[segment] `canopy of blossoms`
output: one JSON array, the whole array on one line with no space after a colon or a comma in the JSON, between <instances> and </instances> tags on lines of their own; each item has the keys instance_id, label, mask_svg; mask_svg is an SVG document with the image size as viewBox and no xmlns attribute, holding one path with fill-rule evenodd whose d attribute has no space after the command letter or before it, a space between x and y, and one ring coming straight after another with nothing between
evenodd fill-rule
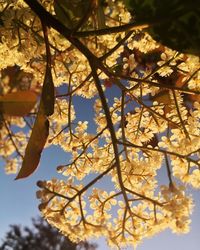
<instances>
[{"instance_id":1,"label":"canopy of blossoms","mask_svg":"<svg viewBox=\"0 0 200 250\"><path fill-rule=\"evenodd\" d=\"M39 189L37 196L41 202L39 209L48 222L56 227L73 241L87 240L91 237L105 236L110 247L121 247L129 245L138 245L145 237L149 237L169 228L175 233L185 233L189 232L190 218L193 207L192 195L185 189L189 186L200 189L200 96L200 62L198 56L175 51L155 41L146 31L147 25L137 25L122 1L115 0L95 1L87 1L84 6L89 14L78 14L72 9L74 15L71 26L62 19L53 0L1 0L0 5L0 153L5 162L5 172L9 174L18 173L17 179L30 175L38 165L42 149L55 145L70 155L69 162L57 168L61 178L38 182ZM85 120L79 120L76 115L78 108L74 104L74 98L92 99L94 114L85 113ZM158 183L158 171L164 171L168 185ZM117 95L111 101L107 97L107 93L113 88ZM80 7L80 0L73 1L75 7ZM95 123L95 129L91 129L91 123Z\"/></svg>"}]
</instances>

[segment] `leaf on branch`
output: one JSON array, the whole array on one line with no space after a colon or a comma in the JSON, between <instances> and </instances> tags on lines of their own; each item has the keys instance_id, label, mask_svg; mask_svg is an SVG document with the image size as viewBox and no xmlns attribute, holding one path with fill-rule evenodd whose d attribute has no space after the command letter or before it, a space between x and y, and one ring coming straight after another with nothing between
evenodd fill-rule
<instances>
[{"instance_id":1,"label":"leaf on branch","mask_svg":"<svg viewBox=\"0 0 200 250\"><path fill-rule=\"evenodd\" d=\"M195 95L197 94L193 95L188 95L189 100L192 102L200 102L200 95Z\"/></svg>"},{"instance_id":2,"label":"leaf on branch","mask_svg":"<svg viewBox=\"0 0 200 250\"><path fill-rule=\"evenodd\" d=\"M104 84L106 88L111 88L113 84L113 79L108 78L104 80Z\"/></svg>"},{"instance_id":3,"label":"leaf on branch","mask_svg":"<svg viewBox=\"0 0 200 250\"><path fill-rule=\"evenodd\" d=\"M103 5L103 1L99 0L98 2L97 0L97 5L96 10L97 8L96 13L97 11L97 17L98 29L102 29L106 27L105 14L104 15Z\"/></svg>"},{"instance_id":4,"label":"leaf on branch","mask_svg":"<svg viewBox=\"0 0 200 250\"><path fill-rule=\"evenodd\" d=\"M6 115L17 116L24 116L28 114L34 107L37 101L37 93L32 90L28 90L26 91L16 91L18 92L9 93L3 96L0 96L0 112Z\"/></svg>"},{"instance_id":5,"label":"leaf on branch","mask_svg":"<svg viewBox=\"0 0 200 250\"><path fill-rule=\"evenodd\" d=\"M48 116L52 115L54 112L54 104L55 100L54 91L54 85L51 72L51 68L49 67L47 67L44 81L43 85L42 94L42 100L44 109L44 113Z\"/></svg>"},{"instance_id":6,"label":"leaf on branch","mask_svg":"<svg viewBox=\"0 0 200 250\"><path fill-rule=\"evenodd\" d=\"M15 180L27 177L33 173L36 169L39 163L41 155L42 152L49 134L49 122L44 112L44 108L43 107L42 102L41 102L34 125L32 131L28 144L25 151L25 155L23 161L22 166Z\"/></svg>"},{"instance_id":7,"label":"leaf on branch","mask_svg":"<svg viewBox=\"0 0 200 250\"><path fill-rule=\"evenodd\" d=\"M63 24L68 28L71 29L75 28L79 21L83 18L85 14L87 14L90 5L90 1L88 0L83 1L81 0L54 0L54 9L56 14L56 18Z\"/></svg>"},{"instance_id":8,"label":"leaf on branch","mask_svg":"<svg viewBox=\"0 0 200 250\"><path fill-rule=\"evenodd\" d=\"M154 101L157 101L158 103L162 103L166 105L170 105L171 103L170 94L169 96L169 91L167 90L163 90L159 92L159 93L152 97L153 102Z\"/></svg>"},{"instance_id":9,"label":"leaf on branch","mask_svg":"<svg viewBox=\"0 0 200 250\"><path fill-rule=\"evenodd\" d=\"M164 113L166 117L166 114L170 113L172 109L170 106L170 105L172 101L170 97L169 90L162 90L154 96L152 98L153 101L157 101L160 104L164 104Z\"/></svg>"},{"instance_id":10,"label":"leaf on branch","mask_svg":"<svg viewBox=\"0 0 200 250\"><path fill-rule=\"evenodd\" d=\"M200 7L199 0L190 1L186 0L158 0L160 1L148 0L141 1L133 0L124 0L127 8L133 15L137 23L141 23L150 24L148 31L153 38L164 45L181 52L193 54L200 55Z\"/></svg>"}]
</instances>

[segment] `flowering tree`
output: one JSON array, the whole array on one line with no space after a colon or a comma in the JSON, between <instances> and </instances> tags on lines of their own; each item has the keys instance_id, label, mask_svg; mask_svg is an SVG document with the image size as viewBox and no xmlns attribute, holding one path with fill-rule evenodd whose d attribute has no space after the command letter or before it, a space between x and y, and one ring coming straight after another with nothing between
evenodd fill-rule
<instances>
[{"instance_id":1,"label":"flowering tree","mask_svg":"<svg viewBox=\"0 0 200 250\"><path fill-rule=\"evenodd\" d=\"M11 250L9 249L18 250L23 250L21 249L28 250L56 250L95 250L97 247L97 245L89 243L90 242L85 241L78 244L72 242L67 238L60 234L58 230L51 226L43 219L39 217L36 219L32 219L32 227L25 227L21 228L21 226L17 225L10 225L10 230L6 234L0 246L0 250Z\"/></svg>"},{"instance_id":2,"label":"flowering tree","mask_svg":"<svg viewBox=\"0 0 200 250\"><path fill-rule=\"evenodd\" d=\"M199 81L200 77L199 46L199 16L200 8L197 1L190 2L175 0L170 4L166 1L145 0L141 5L140 1L98 0L74 1L54 0L4 0L0 2L1 14L1 27L0 56L1 72L0 121L1 155L5 162L5 173L18 173L16 179L25 178L34 172L38 165L43 148L55 145L71 155L70 161L58 168L61 178L37 182L40 190L36 193L41 202L39 208L45 218L73 241L85 240L89 237L106 236L109 246L137 245L143 238L151 236L169 228L175 233L185 233L189 232L190 216L193 206L192 198L185 189L188 184L195 188L200 188L200 126ZM74 98L91 99L94 107L94 117L85 115L85 120L78 120L76 113L79 107L74 106ZM166 173L167 186L158 183L158 169ZM107 91L113 88L114 100L108 98ZM170 11L168 17L162 16L166 8ZM170 32L168 36L166 26ZM195 32L194 37L189 36Z\"/></svg>"}]
</instances>

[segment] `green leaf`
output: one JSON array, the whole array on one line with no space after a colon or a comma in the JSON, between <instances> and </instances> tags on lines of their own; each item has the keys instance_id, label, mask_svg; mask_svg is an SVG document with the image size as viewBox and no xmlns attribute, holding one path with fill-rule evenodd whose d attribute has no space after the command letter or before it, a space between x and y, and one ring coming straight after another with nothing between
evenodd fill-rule
<instances>
[{"instance_id":1,"label":"green leaf","mask_svg":"<svg viewBox=\"0 0 200 250\"><path fill-rule=\"evenodd\" d=\"M105 20L105 16L103 8L103 2L104 1L100 0L98 2L97 11L96 9L97 15L98 29L102 29L106 27Z\"/></svg>"},{"instance_id":2,"label":"green leaf","mask_svg":"<svg viewBox=\"0 0 200 250\"><path fill-rule=\"evenodd\" d=\"M75 28L78 23L84 16L87 12L89 8L90 4L90 0L83 0L85 1L79 0L54 0L54 8L56 15L57 19L62 23L68 28L71 29Z\"/></svg>"},{"instance_id":3,"label":"green leaf","mask_svg":"<svg viewBox=\"0 0 200 250\"><path fill-rule=\"evenodd\" d=\"M125 0L125 4L132 14L137 23L146 23L151 25L151 28L148 29L149 34L157 41L164 45L181 52L193 54L200 55L200 7L199 0L187 1L189 0L146 0L142 1L138 0Z\"/></svg>"},{"instance_id":4,"label":"green leaf","mask_svg":"<svg viewBox=\"0 0 200 250\"><path fill-rule=\"evenodd\" d=\"M56 15L57 19L68 28L73 28L73 20L72 22L73 13L70 12L66 6L65 8L65 5L63 1L59 0L57 1L55 0L54 3L54 8Z\"/></svg>"},{"instance_id":5,"label":"green leaf","mask_svg":"<svg viewBox=\"0 0 200 250\"><path fill-rule=\"evenodd\" d=\"M9 93L3 96L0 96L0 112L6 115L17 116L24 116L28 114L33 108L35 105L37 101L37 95L34 91L30 90L26 90L28 91L16 91L18 92Z\"/></svg>"},{"instance_id":6,"label":"green leaf","mask_svg":"<svg viewBox=\"0 0 200 250\"><path fill-rule=\"evenodd\" d=\"M15 180L27 177L33 173L36 169L39 163L41 156L41 154L45 145L49 132L49 122L44 112L44 108L43 107L42 102L41 102L37 116L35 121L29 141L25 151L25 155L23 161L22 166Z\"/></svg>"}]
</instances>

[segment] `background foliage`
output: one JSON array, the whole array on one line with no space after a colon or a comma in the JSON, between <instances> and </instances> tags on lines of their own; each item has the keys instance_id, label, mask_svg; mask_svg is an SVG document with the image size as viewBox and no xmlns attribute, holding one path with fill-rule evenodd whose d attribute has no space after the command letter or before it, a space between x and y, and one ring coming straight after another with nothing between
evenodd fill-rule
<instances>
[{"instance_id":1,"label":"background foliage","mask_svg":"<svg viewBox=\"0 0 200 250\"><path fill-rule=\"evenodd\" d=\"M32 218L33 228L26 227L22 228L18 225L11 225L10 230L6 235L1 244L0 249L3 250L10 250L8 249L17 250L73 250L95 250L97 246L95 244L91 244L87 242L80 242L79 244L75 244L65 237L58 232L58 230L50 226L45 220L41 218L33 219Z\"/></svg>"}]
</instances>

